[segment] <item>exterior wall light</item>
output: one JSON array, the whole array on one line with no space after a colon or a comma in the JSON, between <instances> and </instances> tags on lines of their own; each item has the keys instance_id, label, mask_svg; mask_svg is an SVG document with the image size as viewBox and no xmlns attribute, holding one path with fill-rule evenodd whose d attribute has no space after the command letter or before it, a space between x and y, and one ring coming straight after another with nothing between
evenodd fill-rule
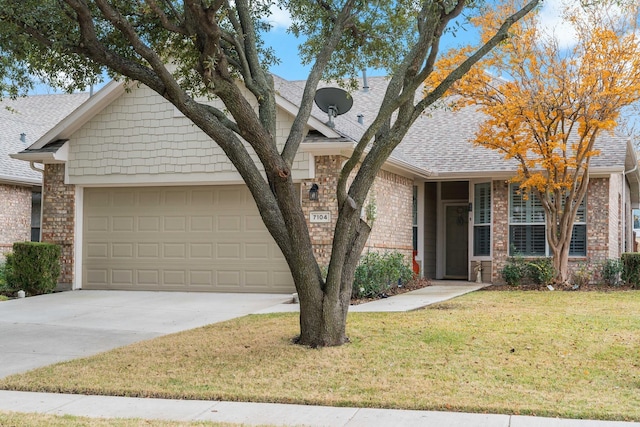
<instances>
[{"instance_id":1,"label":"exterior wall light","mask_svg":"<svg viewBox=\"0 0 640 427\"><path fill-rule=\"evenodd\" d=\"M313 183L309 191L309 200L312 201L317 201L318 199L318 194L319 186L315 183Z\"/></svg>"}]
</instances>

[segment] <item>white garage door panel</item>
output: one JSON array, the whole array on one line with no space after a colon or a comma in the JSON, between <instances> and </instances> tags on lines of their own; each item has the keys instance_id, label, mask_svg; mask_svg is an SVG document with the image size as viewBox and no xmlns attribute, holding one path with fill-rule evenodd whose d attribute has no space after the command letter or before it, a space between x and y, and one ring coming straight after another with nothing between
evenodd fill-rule
<instances>
[{"instance_id":1,"label":"white garage door panel","mask_svg":"<svg viewBox=\"0 0 640 427\"><path fill-rule=\"evenodd\" d=\"M292 292L294 288L292 278L281 252L265 228L246 186L208 186L204 187L105 188L87 188L84 193L83 270L83 286L88 289L116 289L245 292Z\"/></svg>"}]
</instances>

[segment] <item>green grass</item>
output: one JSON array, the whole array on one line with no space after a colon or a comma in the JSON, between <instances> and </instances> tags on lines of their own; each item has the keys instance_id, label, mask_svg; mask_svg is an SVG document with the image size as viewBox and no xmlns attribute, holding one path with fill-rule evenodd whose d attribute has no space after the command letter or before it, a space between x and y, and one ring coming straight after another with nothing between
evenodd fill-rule
<instances>
[{"instance_id":1,"label":"green grass","mask_svg":"<svg viewBox=\"0 0 640 427\"><path fill-rule=\"evenodd\" d=\"M0 295L0 301L5 301L9 299L9 298L3 295Z\"/></svg>"},{"instance_id":2,"label":"green grass","mask_svg":"<svg viewBox=\"0 0 640 427\"><path fill-rule=\"evenodd\" d=\"M89 358L60 364L0 380L0 387L6 389L151 397L292 403L346 406L465 411L597 419L640 420L640 292L478 292L422 310L408 313L350 313L348 324L349 344L338 348L310 349L292 345L290 340L298 331L296 314L256 315L143 342Z\"/></svg>"}]
</instances>

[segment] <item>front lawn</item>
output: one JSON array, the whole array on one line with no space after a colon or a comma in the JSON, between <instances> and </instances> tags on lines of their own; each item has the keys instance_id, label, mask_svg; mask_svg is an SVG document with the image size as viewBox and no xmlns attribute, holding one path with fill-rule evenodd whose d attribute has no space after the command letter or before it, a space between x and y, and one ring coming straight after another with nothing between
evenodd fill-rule
<instances>
[{"instance_id":1,"label":"front lawn","mask_svg":"<svg viewBox=\"0 0 640 427\"><path fill-rule=\"evenodd\" d=\"M61 416L45 414L8 412L0 411L0 426L23 427L148 427L151 425L158 427L239 427L239 424L203 422L184 422L153 420L152 425L149 420L131 419L107 419L67 416Z\"/></svg>"},{"instance_id":2,"label":"front lawn","mask_svg":"<svg viewBox=\"0 0 640 427\"><path fill-rule=\"evenodd\" d=\"M353 342L341 347L316 350L290 344L298 328L296 314L254 315L129 346L89 358L60 364L0 380L1 389L193 399L211 399L348 406L466 411L598 419L640 420L640 292L513 292L477 292L418 311L406 313L353 313L349 314L348 333Z\"/></svg>"}]
</instances>

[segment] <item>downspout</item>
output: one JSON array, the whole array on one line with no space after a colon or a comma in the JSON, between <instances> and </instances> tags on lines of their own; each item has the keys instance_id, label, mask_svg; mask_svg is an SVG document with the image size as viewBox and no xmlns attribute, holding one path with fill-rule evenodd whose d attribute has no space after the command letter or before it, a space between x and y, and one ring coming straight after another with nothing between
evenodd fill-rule
<instances>
[{"instance_id":1,"label":"downspout","mask_svg":"<svg viewBox=\"0 0 640 427\"><path fill-rule=\"evenodd\" d=\"M623 181L622 194L622 198L623 208L626 204L626 187L627 181L626 176L630 173L637 171L638 167L637 161L633 168L627 171L623 171ZM625 215L622 222L622 231L623 239L622 251L625 252L627 251L627 245L626 224L627 224L626 219L626 209L622 209ZM633 218L632 214L630 218Z\"/></svg>"},{"instance_id":2,"label":"downspout","mask_svg":"<svg viewBox=\"0 0 640 427\"><path fill-rule=\"evenodd\" d=\"M40 172L38 173L44 174L44 169L41 169L35 166L35 162L34 161L30 161L30 168L35 171Z\"/></svg>"}]
</instances>

